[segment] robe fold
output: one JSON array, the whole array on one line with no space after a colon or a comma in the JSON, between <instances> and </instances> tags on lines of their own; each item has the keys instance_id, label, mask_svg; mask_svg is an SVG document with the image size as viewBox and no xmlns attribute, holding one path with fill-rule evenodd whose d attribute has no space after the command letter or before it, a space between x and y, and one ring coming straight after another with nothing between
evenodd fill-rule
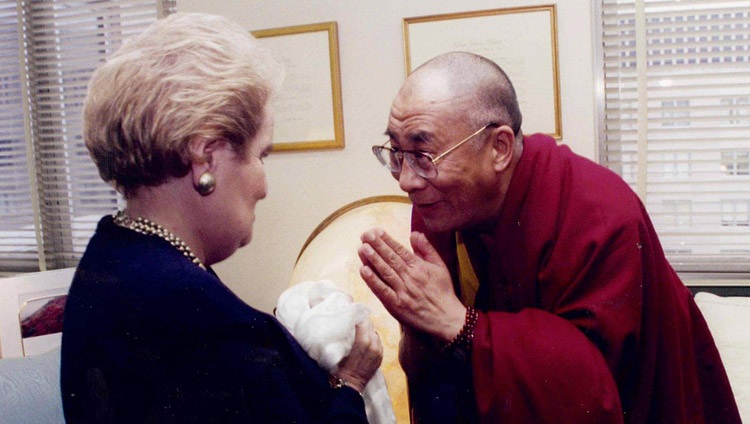
<instances>
[{"instance_id":1,"label":"robe fold","mask_svg":"<svg viewBox=\"0 0 750 424\"><path fill-rule=\"evenodd\" d=\"M730 385L711 334L690 293L667 261L643 204L626 183L617 175L559 145L550 137L538 134L524 137L524 151L513 176L497 222L489 234L467 229L460 234L480 283L475 305L480 312L470 360L471 375L454 380L456 388L470 382L479 422L494 423L741 423ZM435 368L416 372L406 369L416 415L429 416L431 410L451 409L431 397L425 381L446 373ZM458 292L460 288L455 234L435 234L427 231L417 209L413 210L412 229L425 233L451 270Z\"/></svg>"}]
</instances>

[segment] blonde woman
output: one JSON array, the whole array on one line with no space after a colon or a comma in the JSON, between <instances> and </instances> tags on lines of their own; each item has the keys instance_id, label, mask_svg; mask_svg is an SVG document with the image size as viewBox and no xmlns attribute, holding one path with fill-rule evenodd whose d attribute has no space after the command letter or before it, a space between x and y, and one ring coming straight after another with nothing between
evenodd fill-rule
<instances>
[{"instance_id":1,"label":"blonde woman","mask_svg":"<svg viewBox=\"0 0 750 424\"><path fill-rule=\"evenodd\" d=\"M177 14L157 23L128 42L93 74L84 110L84 139L103 179L114 184L128 200L126 209L102 218L81 261L69 292L64 319L61 374L64 410L68 422L248 423L367 422L360 392L381 363L382 345L369 322L358 326L353 348L334 377L321 370L274 318L247 305L226 288L209 266L227 258L252 239L255 204L267 195L263 159L270 150L274 119L268 100L277 88L280 71L270 56L244 28L220 17L195 14Z\"/></svg>"}]
</instances>

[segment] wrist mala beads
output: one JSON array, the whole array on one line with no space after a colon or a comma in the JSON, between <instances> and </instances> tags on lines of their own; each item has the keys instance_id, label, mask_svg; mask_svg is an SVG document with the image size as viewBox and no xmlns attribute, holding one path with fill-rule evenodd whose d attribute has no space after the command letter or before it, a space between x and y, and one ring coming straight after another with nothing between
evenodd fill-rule
<instances>
[{"instance_id":1,"label":"wrist mala beads","mask_svg":"<svg viewBox=\"0 0 750 424\"><path fill-rule=\"evenodd\" d=\"M443 351L456 350L461 350L468 354L471 350L474 336L474 331L478 321L479 314L474 308L469 306L466 311L466 316L464 324L460 331L453 339L443 346Z\"/></svg>"}]
</instances>

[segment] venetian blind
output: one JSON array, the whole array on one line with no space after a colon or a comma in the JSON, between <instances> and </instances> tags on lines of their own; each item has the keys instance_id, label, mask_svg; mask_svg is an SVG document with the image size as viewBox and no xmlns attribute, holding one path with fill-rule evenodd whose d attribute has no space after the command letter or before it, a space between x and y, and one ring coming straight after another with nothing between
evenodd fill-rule
<instances>
[{"instance_id":1,"label":"venetian blind","mask_svg":"<svg viewBox=\"0 0 750 424\"><path fill-rule=\"evenodd\" d=\"M97 1L68 0L18 1L0 0L0 101L2 125L0 138L0 272L9 273L75 266L101 216L116 210L119 200L115 191L101 180L81 137L81 110L89 78L95 68L127 38L141 31L158 17L174 10L175 0L127 0Z\"/></svg>"},{"instance_id":2,"label":"venetian blind","mask_svg":"<svg viewBox=\"0 0 750 424\"><path fill-rule=\"evenodd\" d=\"M692 0L601 0L601 51L604 93L602 97L603 124L601 130L600 160L634 187L644 201L669 259L677 270L687 273L708 273L712 278L731 277L750 272L750 1Z\"/></svg>"}]
</instances>

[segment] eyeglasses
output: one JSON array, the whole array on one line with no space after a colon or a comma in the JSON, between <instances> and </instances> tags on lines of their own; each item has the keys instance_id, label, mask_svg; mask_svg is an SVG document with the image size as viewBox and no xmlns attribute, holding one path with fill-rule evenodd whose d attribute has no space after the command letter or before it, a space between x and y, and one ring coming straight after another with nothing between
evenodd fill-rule
<instances>
[{"instance_id":1,"label":"eyeglasses","mask_svg":"<svg viewBox=\"0 0 750 424\"><path fill-rule=\"evenodd\" d=\"M430 179L438 176L437 163L443 159L449 154L489 127L495 127L500 126L496 123L489 123L456 144L445 152L434 158L427 153L411 150L405 150L397 148L385 146L390 140L382 145L377 145L372 147L372 151L380 163L386 167L392 173L397 174L401 172L404 159L415 172L418 175L423 178Z\"/></svg>"}]
</instances>

